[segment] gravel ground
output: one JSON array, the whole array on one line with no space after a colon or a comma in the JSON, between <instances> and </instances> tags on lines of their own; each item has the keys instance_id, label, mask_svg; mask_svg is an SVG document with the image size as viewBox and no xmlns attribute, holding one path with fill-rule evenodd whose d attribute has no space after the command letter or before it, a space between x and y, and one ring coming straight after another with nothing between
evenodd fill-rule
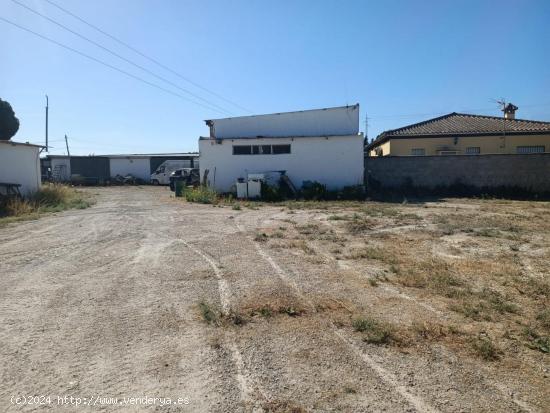
<instances>
[{"instance_id":1,"label":"gravel ground","mask_svg":"<svg viewBox=\"0 0 550 413\"><path fill-rule=\"evenodd\" d=\"M532 400L528 388L460 356L437 344L422 352L365 343L346 322L356 303L403 318L419 313L435 320L442 315L430 306L391 287L361 290L359 295L355 277L346 278L344 264L328 259L315 262L294 250L269 248L255 237L259 229L283 227L290 214L275 206L243 210L189 204L172 198L167 188L140 187L88 188L96 197L96 205L86 210L68 211L0 228L0 411L92 411L287 412L330 411L353 412L416 412L543 411L540 393ZM220 316L209 325L203 318L198 303L203 303ZM60 409L58 396L80 397L81 406L67 403ZM264 308L280 309L274 313L261 315ZM38 400L27 396L45 396Z\"/></svg>"}]
</instances>

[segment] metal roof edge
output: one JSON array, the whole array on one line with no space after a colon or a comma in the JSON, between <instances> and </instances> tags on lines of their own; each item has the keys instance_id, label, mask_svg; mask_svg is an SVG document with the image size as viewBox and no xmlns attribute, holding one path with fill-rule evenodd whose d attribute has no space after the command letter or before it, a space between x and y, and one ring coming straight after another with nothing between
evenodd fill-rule
<instances>
[{"instance_id":1,"label":"metal roof edge","mask_svg":"<svg viewBox=\"0 0 550 413\"><path fill-rule=\"evenodd\" d=\"M27 142L20 142L8 140L0 140L0 143L10 144L14 146L20 145L21 146L37 147L41 148L45 148L45 146L43 145L34 144Z\"/></svg>"},{"instance_id":2,"label":"metal roof edge","mask_svg":"<svg viewBox=\"0 0 550 413\"><path fill-rule=\"evenodd\" d=\"M353 137L357 136L364 137L363 132L360 132L356 134L349 134L327 135L304 135L300 136L296 135L282 136L262 136L240 137L229 137L217 138L200 136L198 140L210 140L214 141L219 140L231 140L254 139L292 139L297 138L299 139L316 138L345 137L353 136Z\"/></svg>"},{"instance_id":3,"label":"metal roof edge","mask_svg":"<svg viewBox=\"0 0 550 413\"><path fill-rule=\"evenodd\" d=\"M208 125L208 121L209 122L220 120L247 118L265 116L279 115L308 112L319 111L331 110L349 108L359 108L360 104L356 103L357 104L322 108L301 110L281 112L260 114L248 115L229 117L223 118L207 119L203 121Z\"/></svg>"}]
</instances>

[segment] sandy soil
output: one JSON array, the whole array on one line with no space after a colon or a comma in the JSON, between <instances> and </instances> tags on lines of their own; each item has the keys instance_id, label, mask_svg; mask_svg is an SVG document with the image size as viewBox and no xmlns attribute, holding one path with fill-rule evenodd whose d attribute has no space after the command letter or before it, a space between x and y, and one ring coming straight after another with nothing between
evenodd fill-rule
<instances>
[{"instance_id":1,"label":"sandy soil","mask_svg":"<svg viewBox=\"0 0 550 413\"><path fill-rule=\"evenodd\" d=\"M459 313L449 311L443 299L393 281L387 264L379 260L346 258L346 251L370 238L382 241L393 233L414 239L417 228L434 226L417 218L388 226L381 220L369 235L349 235L341 221L328 219L334 211L267 206L256 209L193 205L173 198L165 187L88 188L96 197L96 204L90 209L64 212L0 228L0 411L72 411L315 412L414 412L549 411L549 355L529 349L515 349L522 362L506 363L512 349L498 362L483 361L446 339L425 341L408 334L407 345L372 344L351 326L357 314L370 314L408 328L414 320L469 325ZM97 398L144 397L187 398L187 405L136 404L102 405ZM433 242L430 253L451 259L468 246L462 234L448 234L445 242ZM410 209L420 216L472 207L435 203ZM51 403L13 405L13 396L52 396ZM97 406L58 406L58 397L73 395ZM548 279L547 269L535 260L525 263L537 277ZM215 314L211 324L204 320L200 303ZM481 244L474 248L476 255L485 253ZM536 244L545 251L547 237Z\"/></svg>"}]
</instances>

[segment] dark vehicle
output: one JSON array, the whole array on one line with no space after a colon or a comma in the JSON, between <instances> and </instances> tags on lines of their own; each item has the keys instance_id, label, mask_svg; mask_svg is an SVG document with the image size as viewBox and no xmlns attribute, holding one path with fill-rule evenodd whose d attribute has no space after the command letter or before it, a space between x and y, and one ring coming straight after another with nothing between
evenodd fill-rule
<instances>
[{"instance_id":1,"label":"dark vehicle","mask_svg":"<svg viewBox=\"0 0 550 413\"><path fill-rule=\"evenodd\" d=\"M199 185L200 181L200 173L198 168L180 168L171 173L169 179L169 183L171 191L175 191L175 181L183 181L183 186L195 186Z\"/></svg>"}]
</instances>

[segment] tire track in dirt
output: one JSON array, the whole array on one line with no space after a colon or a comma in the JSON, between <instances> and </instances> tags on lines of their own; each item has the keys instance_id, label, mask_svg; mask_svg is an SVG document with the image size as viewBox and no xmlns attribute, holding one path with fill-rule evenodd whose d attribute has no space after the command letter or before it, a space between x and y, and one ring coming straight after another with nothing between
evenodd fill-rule
<instances>
[{"instance_id":1,"label":"tire track in dirt","mask_svg":"<svg viewBox=\"0 0 550 413\"><path fill-rule=\"evenodd\" d=\"M239 385L241 396L241 401L246 405L258 405L258 401L253 399L253 387L255 387L267 401L265 394L258 384L254 386L249 383L251 375L247 372L242 355L237 346L235 337L233 332L229 330L227 344L231 353L232 360L236 369L236 380ZM214 272L218 282L218 289L223 315L227 317L231 317L231 294L229 286L227 282L223 276L223 272L218 265L215 260L201 250L193 246L184 240L179 240L183 245L207 262Z\"/></svg>"},{"instance_id":2,"label":"tire track in dirt","mask_svg":"<svg viewBox=\"0 0 550 413\"><path fill-rule=\"evenodd\" d=\"M374 371L375 371L382 380L392 387L408 401L418 412L430 412L435 413L439 411L431 406L421 398L409 392L394 374L383 368L381 364L377 362L359 348L351 338L347 336L343 330L338 328L332 321L328 321L335 335L343 342ZM259 255L272 267L279 276L283 282L292 287L301 298L305 300L315 313L317 311L314 303L305 296L297 284L292 278L253 238L247 235L246 237L252 242ZM500 384L490 379L486 378L488 384L504 396L508 396L514 404L524 412L533 413L539 412L535 408L519 398L516 394ZM442 313L429 305L421 302L396 289L389 288L386 290L413 302L417 305L430 311L438 315L445 317ZM256 223L257 228L262 227L265 222L280 214L278 212L263 219L259 216ZM239 231L246 234L247 230L236 219L235 224ZM388 230L383 229L379 230L369 231L369 234L375 233L388 232ZM399 227L401 229L412 229L418 227L408 225ZM319 219L318 221L332 227L334 226ZM398 228L389 228L390 231L396 230Z\"/></svg>"},{"instance_id":3,"label":"tire track in dirt","mask_svg":"<svg viewBox=\"0 0 550 413\"><path fill-rule=\"evenodd\" d=\"M408 391L403 384L399 383L398 379L391 373L374 360L367 354L362 351L340 330L336 327L332 321L328 321L332 333L375 372L388 386L392 388L413 406L418 412L437 413L439 412L421 398ZM246 237L253 243L255 248L258 253L275 271L279 277L296 291L297 295L306 302L313 312L317 312L315 304L305 296L301 290L291 278L261 246L250 237ZM238 230L244 233L247 230L237 223Z\"/></svg>"}]
</instances>

